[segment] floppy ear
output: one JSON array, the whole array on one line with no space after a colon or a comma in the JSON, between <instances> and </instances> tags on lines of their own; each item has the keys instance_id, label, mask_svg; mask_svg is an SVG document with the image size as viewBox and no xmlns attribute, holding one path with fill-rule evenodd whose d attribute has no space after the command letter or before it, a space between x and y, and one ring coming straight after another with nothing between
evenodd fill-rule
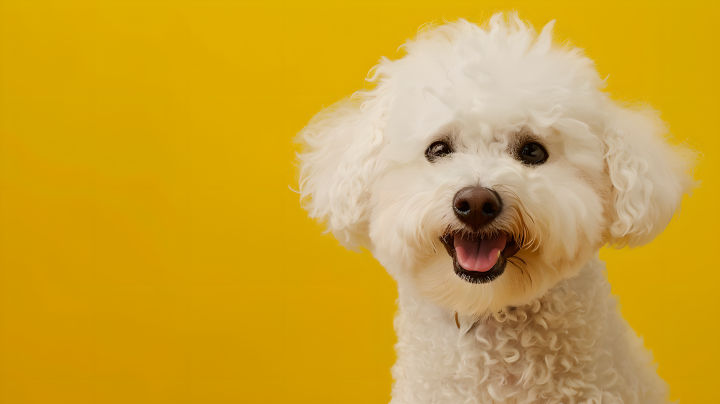
<instances>
[{"instance_id":1,"label":"floppy ear","mask_svg":"<svg viewBox=\"0 0 720 404\"><path fill-rule=\"evenodd\" d=\"M367 225L369 194L370 185L377 171L377 155L383 141L378 115L372 111L373 107L369 103L361 104L362 96L354 98L342 100L318 113L298 135L298 140L305 148L298 154L299 162L299 188L301 203L310 217L326 222L327 231L331 231L341 244L349 249L357 250L357 246L368 246Z\"/></svg>"},{"instance_id":2,"label":"floppy ear","mask_svg":"<svg viewBox=\"0 0 720 404\"><path fill-rule=\"evenodd\" d=\"M685 193L691 193L692 188L698 184L692 180L691 171L697 152L681 146L671 146L663 136L668 131L665 123L659 119L658 113L650 109L639 112L623 109L613 104L610 108L609 119L605 129L604 138L606 149L606 161L612 185L612 192L608 214L610 225L608 243L619 248L627 245L634 247L648 243L664 230L675 212L679 209L682 198Z\"/></svg>"}]
</instances>

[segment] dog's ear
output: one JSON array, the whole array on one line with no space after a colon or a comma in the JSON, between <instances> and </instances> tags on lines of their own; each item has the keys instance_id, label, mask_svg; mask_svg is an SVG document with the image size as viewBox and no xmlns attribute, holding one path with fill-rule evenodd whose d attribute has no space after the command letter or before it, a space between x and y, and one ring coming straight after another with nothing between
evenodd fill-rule
<instances>
[{"instance_id":1,"label":"dog's ear","mask_svg":"<svg viewBox=\"0 0 720 404\"><path fill-rule=\"evenodd\" d=\"M301 203L310 217L326 222L327 230L331 232L345 248L356 250L360 246L368 246L367 223L370 185L378 170L377 163L377 155L383 142L382 132L378 122L379 118L372 101L363 103L362 96L354 98L342 100L318 113L298 135L298 140L304 147L298 155L299 161L299 188Z\"/></svg>"},{"instance_id":2,"label":"dog's ear","mask_svg":"<svg viewBox=\"0 0 720 404\"><path fill-rule=\"evenodd\" d=\"M610 227L607 242L620 248L627 245L633 247L648 243L663 231L679 207L684 194L689 193L698 183L692 180L691 170L697 153L688 148L678 145L670 145L664 137L667 132L667 126L659 117L657 112L650 109L635 111L621 108L614 104L609 107L608 120L603 137L606 149L605 157L612 185L608 215Z\"/></svg>"}]
</instances>

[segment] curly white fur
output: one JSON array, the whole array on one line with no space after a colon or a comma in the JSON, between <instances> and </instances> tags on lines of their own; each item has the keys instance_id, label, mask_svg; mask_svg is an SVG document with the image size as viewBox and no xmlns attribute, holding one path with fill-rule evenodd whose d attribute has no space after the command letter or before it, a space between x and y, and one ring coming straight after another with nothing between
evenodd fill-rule
<instances>
[{"instance_id":1,"label":"curly white fur","mask_svg":"<svg viewBox=\"0 0 720 404\"><path fill-rule=\"evenodd\" d=\"M399 283L399 310L396 320L398 362L394 367L393 403L661 403L667 396L665 385L651 366L652 357L618 313L596 257L603 244L638 246L650 241L663 230L694 183L689 175L693 153L679 146L671 146L662 138L667 128L654 111L625 108L610 100L592 62L579 49L552 43L552 22L538 34L515 15L495 14L483 28L463 20L427 29L403 47L408 55L398 60L383 59L371 72L370 81L377 85L320 112L299 135L306 148L300 154L300 197L311 217L327 222L328 229L347 248L367 247ZM465 231L450 207L455 192L466 186L481 186L496 191L504 205L501 215L482 231L508 233L522 244L516 258L495 281L479 284L467 282L454 273L452 260L445 252L439 238L449 231ZM528 138L543 144L550 157L544 165L523 165L511 151ZM452 155L434 164L425 159L425 148L443 138L457 149ZM463 326L457 329L454 314Z\"/></svg>"},{"instance_id":2,"label":"curly white fur","mask_svg":"<svg viewBox=\"0 0 720 404\"><path fill-rule=\"evenodd\" d=\"M655 374L651 355L629 326L617 313L616 303L601 272L605 266L594 258L577 277L560 282L539 299L535 299L523 306L497 313L468 332L464 329L459 330L443 310L401 287L400 310L394 323L398 333L398 361L392 369L395 380L393 403L593 403L660 403L666 395L665 383Z\"/></svg>"}]
</instances>

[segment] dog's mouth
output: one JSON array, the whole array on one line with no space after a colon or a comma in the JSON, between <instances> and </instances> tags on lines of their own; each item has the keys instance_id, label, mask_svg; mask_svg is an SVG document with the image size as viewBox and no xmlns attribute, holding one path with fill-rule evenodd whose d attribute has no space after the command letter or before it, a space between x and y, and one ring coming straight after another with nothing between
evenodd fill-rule
<instances>
[{"instance_id":1,"label":"dog's mouth","mask_svg":"<svg viewBox=\"0 0 720 404\"><path fill-rule=\"evenodd\" d=\"M439 238L453 260L454 272L462 279L471 283L489 283L504 273L508 258L516 254L519 250L518 244L513 237L503 232L491 236L469 235L462 232L450 232Z\"/></svg>"}]
</instances>

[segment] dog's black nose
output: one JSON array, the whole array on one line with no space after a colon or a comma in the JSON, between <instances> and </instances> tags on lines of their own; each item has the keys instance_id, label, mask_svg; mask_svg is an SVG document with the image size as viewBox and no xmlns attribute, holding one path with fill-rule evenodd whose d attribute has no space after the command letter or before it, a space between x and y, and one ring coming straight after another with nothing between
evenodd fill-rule
<instances>
[{"instance_id":1,"label":"dog's black nose","mask_svg":"<svg viewBox=\"0 0 720 404\"><path fill-rule=\"evenodd\" d=\"M502 208L502 203L498 194L493 190L481 187L466 187L457 192L453 201L453 209L457 218L475 230L490 222L499 215Z\"/></svg>"}]
</instances>

